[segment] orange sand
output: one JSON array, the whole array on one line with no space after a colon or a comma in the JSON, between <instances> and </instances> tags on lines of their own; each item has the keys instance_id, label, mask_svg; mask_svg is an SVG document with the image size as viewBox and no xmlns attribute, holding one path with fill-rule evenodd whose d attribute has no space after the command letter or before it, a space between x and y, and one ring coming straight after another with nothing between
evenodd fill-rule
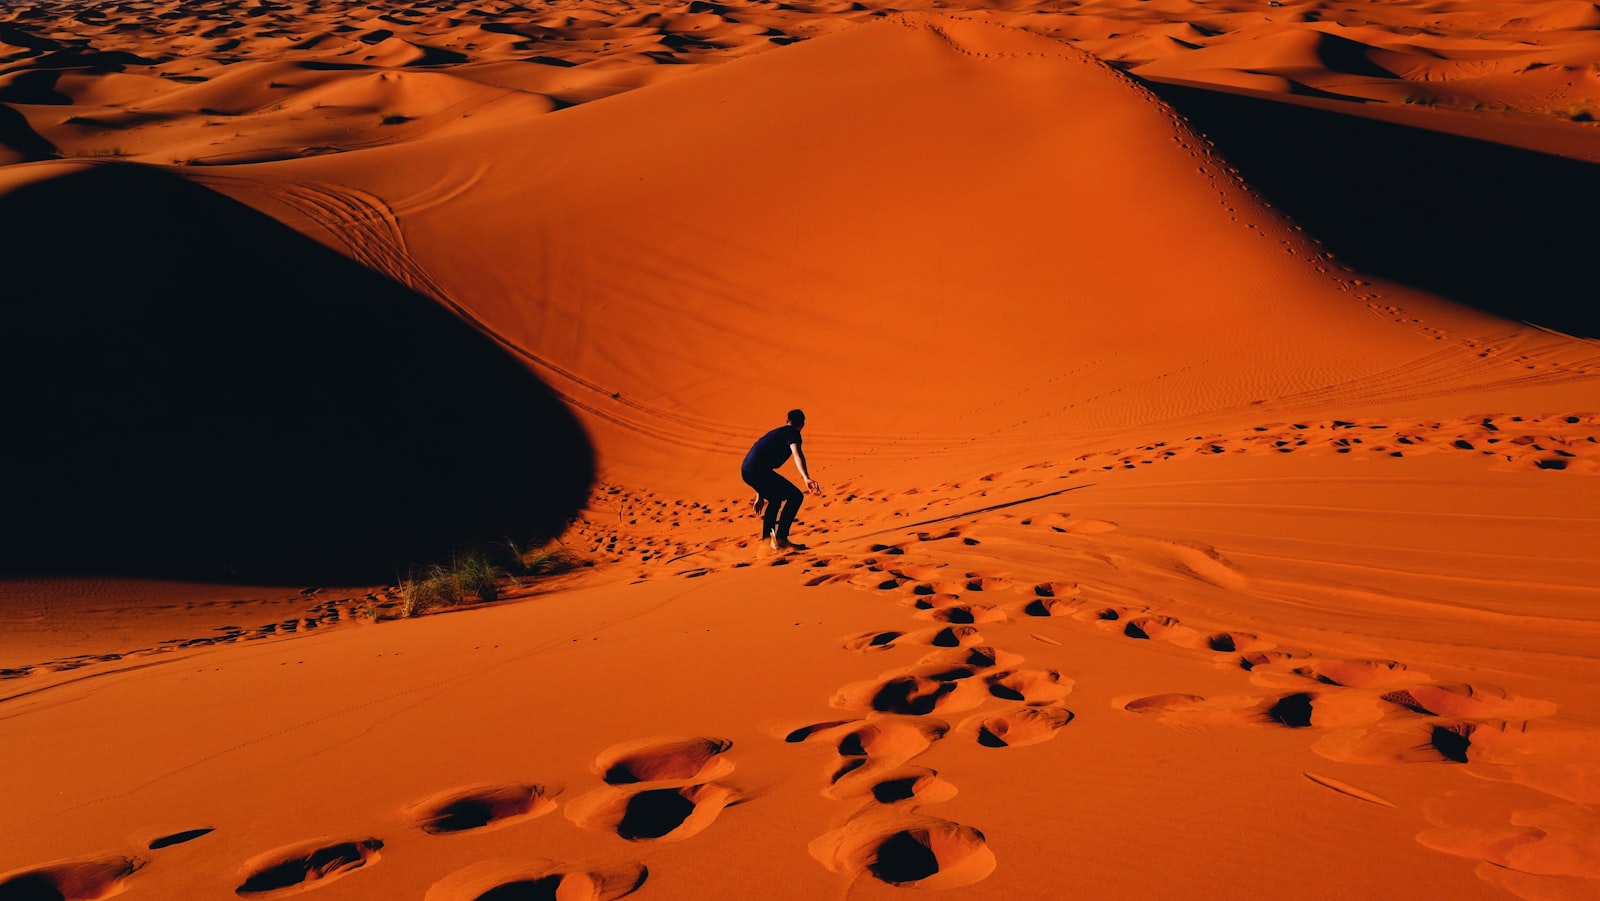
<instances>
[{"instance_id":1,"label":"orange sand","mask_svg":"<svg viewBox=\"0 0 1600 901\"><path fill-rule=\"evenodd\" d=\"M686 6L119 2L38 3L0 11L0 209L10 226L11 406L45 418L7 453L8 471L56 476L82 464L87 487L7 486L16 536L0 592L0 898L426 898L889 898L922 888L964 898L1357 897L1582 899L1600 896L1600 352L1582 258L1600 136L1584 111L1600 96L1600 12L1577 2L1000 4L982 9L695 2ZM329 556L401 535L410 514L470 533L532 504L534 523L589 565L461 610L394 621L395 587L327 576ZM791 555L761 547L736 465L750 442L794 405L808 410L807 454L826 495L806 501ZM1267 152L1276 110L1307 127L1381 136L1359 177L1322 157ZM64 438L74 348L116 348L135 362L75 386L89 437ZM410 424L381 416L384 378L444 385ZM1386 165L1420 173L1478 157L1506 162L1415 192L1378 178ZM274 389L289 393L270 417L235 422L228 399ZM386 488L392 460L466 478ZM256 484L326 456L343 460L337 477ZM114 485L129 454L161 472L150 491ZM514 359L543 384L497 393L506 375L477 358ZM191 406L136 392L142 378L168 392L215 375ZM1481 199L1501 222L1441 212L1450 196ZM1228 110L1262 118L1257 139L1216 117ZM483 491L515 507L449 505ZM1514 192L1538 177L1572 191Z\"/></svg>"}]
</instances>

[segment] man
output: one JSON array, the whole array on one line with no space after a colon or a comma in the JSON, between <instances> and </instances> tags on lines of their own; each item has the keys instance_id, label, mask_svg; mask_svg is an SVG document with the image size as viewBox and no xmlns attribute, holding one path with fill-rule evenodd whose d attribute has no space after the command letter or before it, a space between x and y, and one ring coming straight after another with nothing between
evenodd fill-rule
<instances>
[{"instance_id":1,"label":"man","mask_svg":"<svg viewBox=\"0 0 1600 901\"><path fill-rule=\"evenodd\" d=\"M804 549L789 542L789 531L805 495L795 485L776 471L791 455L808 490L820 496L820 485L809 475L802 447L801 431L805 424L805 414L796 408L787 414L787 424L768 432L755 443L745 457L741 467L741 478L757 492L754 510L764 512L762 540L769 541L775 550Z\"/></svg>"}]
</instances>

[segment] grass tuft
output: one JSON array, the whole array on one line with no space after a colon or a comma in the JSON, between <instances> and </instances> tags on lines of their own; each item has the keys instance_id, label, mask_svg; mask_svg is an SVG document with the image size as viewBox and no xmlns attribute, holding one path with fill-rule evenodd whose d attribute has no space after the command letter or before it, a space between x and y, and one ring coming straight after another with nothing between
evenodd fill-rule
<instances>
[{"instance_id":1,"label":"grass tuft","mask_svg":"<svg viewBox=\"0 0 1600 901\"><path fill-rule=\"evenodd\" d=\"M542 578L570 571L583 565L582 561L558 544L527 551L513 541L508 540L492 547L460 551L446 564L433 564L416 570L401 585L399 615L412 618L434 608L458 606L473 599L479 602L492 602L501 598L503 582L520 586L522 578Z\"/></svg>"}]
</instances>

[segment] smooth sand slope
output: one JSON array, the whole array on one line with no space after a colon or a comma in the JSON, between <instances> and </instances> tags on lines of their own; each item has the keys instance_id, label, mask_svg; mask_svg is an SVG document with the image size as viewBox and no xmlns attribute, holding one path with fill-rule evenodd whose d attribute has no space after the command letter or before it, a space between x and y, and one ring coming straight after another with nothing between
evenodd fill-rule
<instances>
[{"instance_id":1,"label":"smooth sand slope","mask_svg":"<svg viewBox=\"0 0 1600 901\"><path fill-rule=\"evenodd\" d=\"M1526 324L1406 285L1402 258L1378 278L1332 253L1362 221L1307 204L1308 229L1171 106L1117 69L1138 67L1087 28L1199 29L1148 63L1280 71L1330 54L1305 10L1266 6L1212 18L1187 5L874 16L870 9L572 9L535 34L520 7L443 17L425 6L354 12L262 3L216 35L197 28L98 33L96 53L141 51L225 104L264 91L353 90L367 119L446 83L485 103L391 125L367 120L344 145L314 145L312 117L241 129L223 165L134 170L41 158L0 170L8 210L133 210L148 192L175 197L161 229L204 214L206 248L253 248L171 297L145 291L131 334L206 309L205 283L270 327L254 355L331 303L354 364L226 369L228 385L314 387L318 371L368 374L306 418L267 404L258 428L269 451L217 457L266 463L278 429L358 448L429 489L429 464L471 470L542 514L576 517L561 542L594 566L519 590L509 603L372 624L395 596L385 588L186 586L112 580L130 564L8 583L0 688L0 897L248 897L873 898L944 889L953 897L1592 897L1600 888L1600 658L1596 652L1600 350L1572 318ZM263 533L419 536L402 527L408 511L331 478L210 507L193 546L211 554ZM734 468L749 442L795 404L808 409L810 461L828 492L803 510L798 555L763 550ZM461 421L418 437L363 393L448 406L457 390L531 433ZM357 336L403 310L403 342L436 327L423 308L477 329L436 357ZM122 131L137 160L171 163L201 129L186 113ZM17 267L44 306L51 274L75 270L38 240ZM1437 50L1398 4L1389 19L1337 26ZM1548 3L1526 29L1583 40L1582 11ZM1441 225L1398 198L1377 196L1364 216ZM28 102L3 96L39 139L69 147ZM294 66L294 55L318 46L366 69ZM268 542L287 574L319 562L288 540ZM183 430L164 420L127 434L181 448ZM120 271L154 258L159 242L129 236ZM523 362L517 377L460 368L482 356ZM186 385L192 370L133 368L149 385ZM76 397L111 403L124 395L86 377ZM580 443L554 411L525 398L557 398L583 430ZM173 97L130 85L107 108ZM540 487L595 480L585 502ZM1294 11L1296 35L1269 42L1271 22ZM205 249L155 271L184 271L222 252ZM329 24L326 38L290 34L290 20ZM504 512L434 501L444 517ZM125 72L74 72L108 91ZM1435 17L1500 16L1460 3ZM56 512L38 521L67 535L76 520ZM200 493L171 469L168 497ZM239 54L224 73L195 60Z\"/></svg>"}]
</instances>

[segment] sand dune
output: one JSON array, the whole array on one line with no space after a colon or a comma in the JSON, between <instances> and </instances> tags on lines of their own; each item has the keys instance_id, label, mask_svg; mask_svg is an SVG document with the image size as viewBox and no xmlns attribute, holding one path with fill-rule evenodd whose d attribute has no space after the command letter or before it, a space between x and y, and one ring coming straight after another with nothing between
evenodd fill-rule
<instances>
[{"instance_id":1,"label":"sand dune","mask_svg":"<svg viewBox=\"0 0 1600 901\"><path fill-rule=\"evenodd\" d=\"M4 380L28 439L12 443L0 637L0 766L5 773L0 898L201 897L893 898L921 888L966 897L1584 897L1596 892L1600 656L1596 655L1600 346L1580 286L1595 134L1582 113L1600 17L1589 3L1239 4L1227 11L1181 0L903 12L857 4L694 3L681 7L166 2L9 7L0 26L0 215L9 220ZM468 536L486 539L554 534L585 566L458 612L401 620L391 576ZM799 554L764 549L734 466L752 439L796 404L811 412L807 451L827 493L801 511Z\"/></svg>"}]
</instances>

